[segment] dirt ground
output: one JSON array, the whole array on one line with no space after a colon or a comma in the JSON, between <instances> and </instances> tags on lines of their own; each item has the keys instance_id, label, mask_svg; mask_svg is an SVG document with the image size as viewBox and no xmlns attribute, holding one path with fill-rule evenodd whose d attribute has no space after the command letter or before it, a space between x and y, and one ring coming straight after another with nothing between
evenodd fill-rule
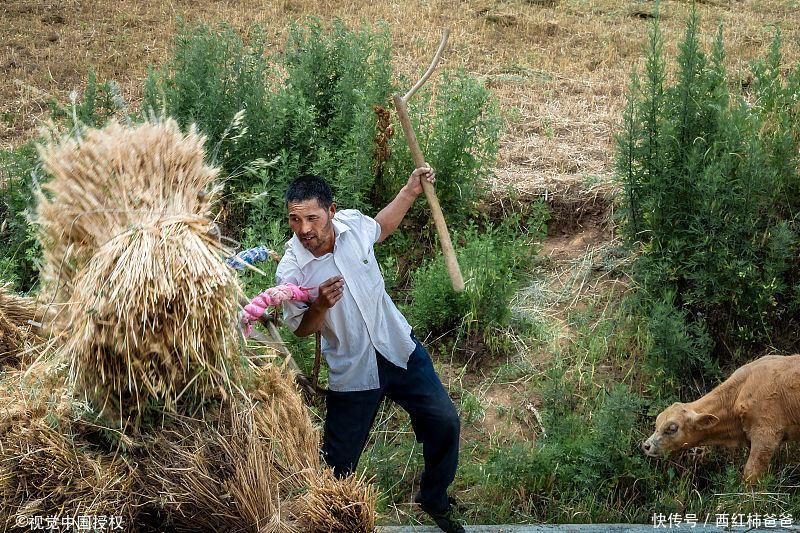
<instances>
[{"instance_id":1,"label":"dirt ground","mask_svg":"<svg viewBox=\"0 0 800 533\"><path fill-rule=\"evenodd\" d=\"M557 222L552 224L538 257L542 279L523 289L517 303L517 311L545 318L556 337L539 345L521 346L521 356L530 371L525 376L511 380L503 379L479 366L471 373L461 378L464 386L472 391L484 409L475 428L464 428L468 438L477 439L479 434L488 435L502 434L513 441L533 441L541 427L541 419L538 409L542 401L536 391L531 389L530 382L545 372L554 350L564 350L576 334L575 328L569 325L569 313L586 311L586 303L621 282L609 276L602 264L604 252L616 244L615 228L608 223L606 217L587 215L575 217L583 222L567 224ZM534 305L530 304L529 292L541 289L545 287ZM452 378L453 372L445 370L444 378Z\"/></svg>"}]
</instances>

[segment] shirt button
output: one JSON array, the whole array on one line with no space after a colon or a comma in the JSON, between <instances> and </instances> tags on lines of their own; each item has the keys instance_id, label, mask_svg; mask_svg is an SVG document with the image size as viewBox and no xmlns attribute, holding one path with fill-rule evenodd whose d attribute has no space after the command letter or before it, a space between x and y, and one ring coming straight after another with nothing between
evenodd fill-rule
<instances>
[{"instance_id":1,"label":"shirt button","mask_svg":"<svg viewBox=\"0 0 800 533\"><path fill-rule=\"evenodd\" d=\"M366 259L364 259L363 262L364 264L368 264L368 260Z\"/></svg>"}]
</instances>

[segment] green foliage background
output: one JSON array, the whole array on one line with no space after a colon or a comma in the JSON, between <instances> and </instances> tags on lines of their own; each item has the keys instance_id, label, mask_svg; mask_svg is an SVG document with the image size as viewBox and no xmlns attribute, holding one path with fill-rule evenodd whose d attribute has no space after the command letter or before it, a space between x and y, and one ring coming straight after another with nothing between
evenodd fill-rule
<instances>
[{"instance_id":1,"label":"green foliage background","mask_svg":"<svg viewBox=\"0 0 800 533\"><path fill-rule=\"evenodd\" d=\"M642 78L634 71L617 152L617 173L624 192L622 233L631 245L640 245L643 251L636 264L636 279L644 291L656 329L666 315L682 316L693 348L680 348L677 352L696 352L688 357L677 354L674 371L679 380L708 364L707 355L712 350L724 361L736 360L739 352L782 344L787 349L797 348L797 337L790 332L797 324L799 275L798 218L800 214L800 194L797 105L800 100L800 68L796 67L786 76L782 74L780 33L776 31L768 58L752 64L752 84L730 90L721 27L709 55L700 50L698 13L693 9L679 53L674 84L670 84L657 18L650 31L645 72Z\"/></svg>"}]
</instances>

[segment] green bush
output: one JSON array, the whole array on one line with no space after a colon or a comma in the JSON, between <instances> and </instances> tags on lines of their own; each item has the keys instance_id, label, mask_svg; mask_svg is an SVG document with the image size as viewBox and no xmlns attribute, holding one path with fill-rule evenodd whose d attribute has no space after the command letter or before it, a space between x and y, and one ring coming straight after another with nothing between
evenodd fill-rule
<instances>
[{"instance_id":1,"label":"green bush","mask_svg":"<svg viewBox=\"0 0 800 533\"><path fill-rule=\"evenodd\" d=\"M462 228L471 214L469 207L474 199L482 193L492 174L492 166L496 159L502 121L497 101L483 83L460 69L454 73L443 70L434 89L424 86L409 103L409 115L415 130L422 152L437 174L436 193L449 225ZM384 198L392 197L406 181L414 166L408 146L398 123L394 126L398 134L393 137L391 158L383 193ZM429 220L427 205L419 201L410 214L411 218Z\"/></svg>"},{"instance_id":2,"label":"green bush","mask_svg":"<svg viewBox=\"0 0 800 533\"><path fill-rule=\"evenodd\" d=\"M38 272L34 262L41 252L40 247L36 239L34 226L29 223L29 218L36 204L34 196L38 164L38 157L33 144L27 144L15 149L0 152L0 237L4 245L0 248L0 280L12 282L17 290L28 291L38 282Z\"/></svg>"},{"instance_id":3,"label":"green bush","mask_svg":"<svg viewBox=\"0 0 800 533\"><path fill-rule=\"evenodd\" d=\"M176 119L184 130L194 123L209 140L206 148L215 148L217 162L235 180L250 161L260 156L265 142L271 142L270 126L284 118L268 107L268 96L272 86L270 80L273 70L265 53L266 42L258 28L254 26L248 36L247 47L237 34L223 23L216 31L203 24L190 28L181 21L171 52L172 57L159 71L151 69L145 84L143 108L157 115L163 113ZM245 109L245 116L240 128L232 134L230 126L235 114ZM248 134L234 139L246 126ZM285 123L287 135L293 129Z\"/></svg>"},{"instance_id":4,"label":"green bush","mask_svg":"<svg viewBox=\"0 0 800 533\"><path fill-rule=\"evenodd\" d=\"M441 253L412 273L411 306L409 310L411 323L421 335L441 335L458 329L465 339L474 334L487 337L486 333L506 325L510 315L509 302L515 291L522 267L526 266L530 257L536 253L538 244L543 236L542 229L546 213L542 205L535 215L527 222L527 230L519 225L519 215L511 216L496 224L485 220L483 226L473 225L454 237L456 253L465 283L465 291L454 292L444 259Z\"/></svg>"},{"instance_id":5,"label":"green bush","mask_svg":"<svg viewBox=\"0 0 800 533\"><path fill-rule=\"evenodd\" d=\"M648 328L650 334L644 366L645 370L653 377L650 386L655 392L664 391L682 391L689 385L693 376L701 375L712 380L721 377L719 365L710 357L713 342L706 331L702 319L690 319L689 314L686 310L674 307L675 296L672 292L653 302L649 309Z\"/></svg>"},{"instance_id":6,"label":"green bush","mask_svg":"<svg viewBox=\"0 0 800 533\"><path fill-rule=\"evenodd\" d=\"M658 19L654 21L647 50L646 75L641 83L635 70L617 150L617 174L622 185L624 214L622 233L629 243L642 243L644 252L637 261L635 277L654 301L669 293L676 295L675 306L703 319L718 349L733 351L737 342L770 344L770 333L784 322L795 305L800 263L797 232L800 213L800 180L798 176L798 115L793 111L800 100L800 66L784 78L781 72L780 35L776 35L768 59L753 63L753 81L747 99L728 90L721 29L709 57L699 48L698 17L693 9L680 50L674 85L669 85Z\"/></svg>"},{"instance_id":7,"label":"green bush","mask_svg":"<svg viewBox=\"0 0 800 533\"><path fill-rule=\"evenodd\" d=\"M536 519L551 521L574 521L576 511L581 507L587 508L589 514L579 517L580 522L605 521L608 508L597 502L614 502L613 511L617 520L624 507L645 504L652 495L633 491L634 481L645 479L658 486L658 477L638 448L641 436L637 430L646 402L620 384L599 388L590 383L579 384L560 367L549 370L541 391L545 402L541 406L543 429L536 438L535 446L528 442L492 447L478 473L464 467L465 483L483 486L493 509L501 509L512 500L516 506L506 514L536 509ZM647 521L646 512L640 507L628 517L640 521Z\"/></svg>"},{"instance_id":8,"label":"green bush","mask_svg":"<svg viewBox=\"0 0 800 533\"><path fill-rule=\"evenodd\" d=\"M639 436L634 429L644 411L646 402L631 392L623 385L616 385L602 392L597 400L598 407L592 414L591 428L582 440L581 453L578 458L575 482L581 485L584 491L592 492L592 487L603 486L610 490L615 490L642 476L644 472L645 457L639 453Z\"/></svg>"},{"instance_id":9,"label":"green bush","mask_svg":"<svg viewBox=\"0 0 800 533\"><path fill-rule=\"evenodd\" d=\"M391 94L397 90L391 65L392 42L386 25L350 30L339 19L325 29L317 19L311 17L303 24L293 24L284 51L273 56L267 55L263 32L255 25L244 40L224 25L215 30L205 25L182 26L172 50L172 58L161 71L151 71L145 90L145 106L175 116L184 127L193 122L208 136L212 154L227 175L229 218L226 230L235 238L268 232L271 220L284 217L283 193L290 182L302 173L313 172L331 181L335 201L343 208L357 208L373 215L383 208L406 182L413 165L402 135L400 125L383 110L391 108ZM437 195L452 222L465 223L471 202L490 172L496 152L501 123L497 105L487 88L467 74L441 72L438 83L427 83L410 103L422 147L440 177ZM408 220L420 219L411 226L419 228L426 212L419 204ZM240 121L232 125L232 120L238 111L245 110ZM394 239L388 248L395 249L403 239Z\"/></svg>"},{"instance_id":10,"label":"green bush","mask_svg":"<svg viewBox=\"0 0 800 533\"><path fill-rule=\"evenodd\" d=\"M538 439L535 454L540 454L555 473L555 490L565 490L588 494L601 490L615 490L619 485L643 475L643 459L638 448L638 437L635 428L640 417L644 412L645 402L622 385L603 387L598 390L589 383L582 388L568 377L564 370L556 367L549 372L542 391L544 399L544 413L543 418L545 434Z\"/></svg>"},{"instance_id":11,"label":"green bush","mask_svg":"<svg viewBox=\"0 0 800 533\"><path fill-rule=\"evenodd\" d=\"M71 93L72 102L66 106L54 99L50 100L50 117L57 124L69 130L74 134L78 134L85 127L102 127L119 111L126 111L117 84L107 81L99 81L93 68L89 67L86 84L81 99L76 92Z\"/></svg>"},{"instance_id":12,"label":"green bush","mask_svg":"<svg viewBox=\"0 0 800 533\"><path fill-rule=\"evenodd\" d=\"M35 263L41 253L41 248L36 238L35 226L29 223L36 206L35 191L48 176L42 170L35 146L32 142L13 149L0 151L0 236L4 245L0 251L0 280L13 282L18 290L29 291L38 283L38 269ZM119 96L118 89L113 83L99 81L90 67L85 89L80 99L76 93L70 106L66 106L54 100L50 101L50 116L56 125L55 130L66 130L73 135L80 135L81 130L87 126L100 127L119 110L118 100Z\"/></svg>"}]
</instances>

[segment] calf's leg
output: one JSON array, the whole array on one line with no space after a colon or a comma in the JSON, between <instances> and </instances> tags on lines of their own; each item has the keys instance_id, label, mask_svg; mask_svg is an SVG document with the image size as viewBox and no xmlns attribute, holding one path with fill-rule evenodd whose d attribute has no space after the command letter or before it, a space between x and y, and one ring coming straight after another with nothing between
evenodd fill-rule
<instances>
[{"instance_id":1,"label":"calf's leg","mask_svg":"<svg viewBox=\"0 0 800 533\"><path fill-rule=\"evenodd\" d=\"M771 429L756 429L750 431L750 453L744 469L743 477L745 482L749 484L754 484L758 482L766 469L774 453L781 441L781 434Z\"/></svg>"}]
</instances>

